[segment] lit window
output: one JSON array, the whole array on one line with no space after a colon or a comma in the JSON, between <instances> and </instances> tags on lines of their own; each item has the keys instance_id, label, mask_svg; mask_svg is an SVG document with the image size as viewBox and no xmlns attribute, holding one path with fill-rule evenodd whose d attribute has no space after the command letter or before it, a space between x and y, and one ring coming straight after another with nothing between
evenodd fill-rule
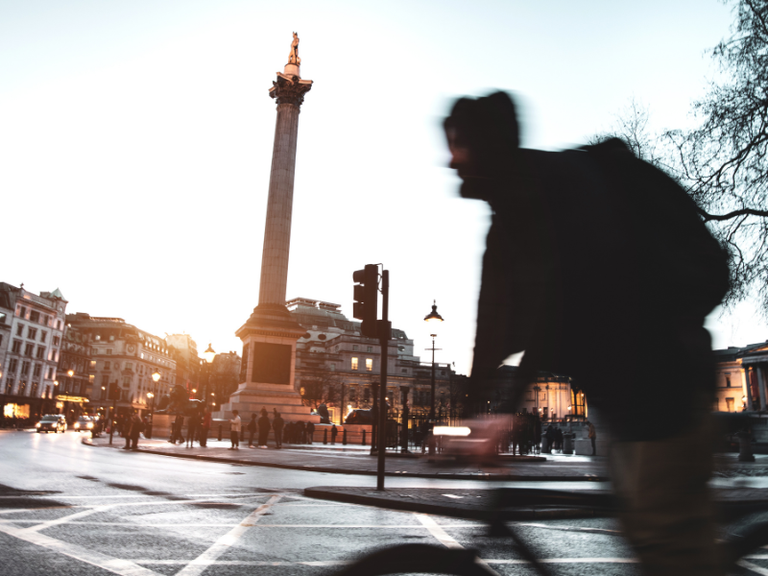
<instances>
[{"instance_id":1,"label":"lit window","mask_svg":"<svg viewBox=\"0 0 768 576\"><path fill-rule=\"evenodd\" d=\"M366 370L370 372L371 371L373 370L373 361L371 358L367 358L366 361Z\"/></svg>"},{"instance_id":2,"label":"lit window","mask_svg":"<svg viewBox=\"0 0 768 576\"><path fill-rule=\"evenodd\" d=\"M351 370L358 370L358 358L356 357L352 357L351 360Z\"/></svg>"}]
</instances>

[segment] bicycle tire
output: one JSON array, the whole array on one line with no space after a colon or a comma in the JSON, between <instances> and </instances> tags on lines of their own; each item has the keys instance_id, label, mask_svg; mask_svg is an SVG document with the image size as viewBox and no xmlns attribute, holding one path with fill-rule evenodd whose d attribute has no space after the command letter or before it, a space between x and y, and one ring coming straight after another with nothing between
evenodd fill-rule
<instances>
[{"instance_id":1,"label":"bicycle tire","mask_svg":"<svg viewBox=\"0 0 768 576\"><path fill-rule=\"evenodd\" d=\"M496 574L477 562L477 555L475 551L470 549L454 549L426 544L404 544L378 550L363 557L334 574L334 576L381 576L399 574L429 573L462 576L488 576Z\"/></svg>"}]
</instances>

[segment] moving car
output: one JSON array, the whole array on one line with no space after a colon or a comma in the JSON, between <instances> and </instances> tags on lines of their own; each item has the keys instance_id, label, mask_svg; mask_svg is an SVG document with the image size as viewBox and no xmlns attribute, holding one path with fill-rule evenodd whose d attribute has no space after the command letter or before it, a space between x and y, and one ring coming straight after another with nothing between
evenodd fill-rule
<instances>
[{"instance_id":1,"label":"moving car","mask_svg":"<svg viewBox=\"0 0 768 576\"><path fill-rule=\"evenodd\" d=\"M354 409L347 415L344 421L345 424L373 424L372 410Z\"/></svg>"},{"instance_id":2,"label":"moving car","mask_svg":"<svg viewBox=\"0 0 768 576\"><path fill-rule=\"evenodd\" d=\"M36 425L37 433L47 432L60 432L65 433L67 425L64 415L58 414L54 414L52 415L44 415Z\"/></svg>"},{"instance_id":3,"label":"moving car","mask_svg":"<svg viewBox=\"0 0 768 576\"><path fill-rule=\"evenodd\" d=\"M73 426L75 430L82 431L89 431L94 428L95 424L94 420L89 416L80 416Z\"/></svg>"}]
</instances>

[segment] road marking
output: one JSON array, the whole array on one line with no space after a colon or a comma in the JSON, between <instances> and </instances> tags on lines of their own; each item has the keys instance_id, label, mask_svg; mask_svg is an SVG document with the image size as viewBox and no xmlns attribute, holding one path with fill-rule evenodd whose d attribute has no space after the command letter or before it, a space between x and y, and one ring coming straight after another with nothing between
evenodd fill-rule
<instances>
[{"instance_id":1,"label":"road marking","mask_svg":"<svg viewBox=\"0 0 768 576\"><path fill-rule=\"evenodd\" d=\"M749 570L764 576L768 576L768 570L765 569L752 563L742 559L736 561L738 565Z\"/></svg>"},{"instance_id":2,"label":"road marking","mask_svg":"<svg viewBox=\"0 0 768 576\"><path fill-rule=\"evenodd\" d=\"M161 574L143 567L132 561L119 559L94 551L86 549L73 543L60 541L37 532L30 532L26 530L0 525L0 531L6 534L41 547L52 550L66 556L103 569L121 576L162 576Z\"/></svg>"},{"instance_id":3,"label":"road marking","mask_svg":"<svg viewBox=\"0 0 768 576\"><path fill-rule=\"evenodd\" d=\"M425 514L415 514L419 520L430 532L436 539L448 548L455 549L463 549L464 547L457 541L445 532L442 526L436 523L433 518ZM476 563L485 567L490 574L494 574L497 576L501 576L496 572L482 559L478 556L476 556Z\"/></svg>"},{"instance_id":4,"label":"road marking","mask_svg":"<svg viewBox=\"0 0 768 576\"><path fill-rule=\"evenodd\" d=\"M73 519L77 519L85 517L112 509L120 505L115 503L114 505L98 506L79 512L66 516L44 522L22 529L25 532L39 532L50 527L62 524L69 524Z\"/></svg>"},{"instance_id":5,"label":"road marking","mask_svg":"<svg viewBox=\"0 0 768 576\"><path fill-rule=\"evenodd\" d=\"M215 563L219 557L238 541L244 533L258 521L260 517L270 510L271 507L280 500L283 496L279 494L272 496L266 503L260 506L255 510L238 525L221 537L210 547L194 560L177 573L176 576L198 576L211 565Z\"/></svg>"}]
</instances>

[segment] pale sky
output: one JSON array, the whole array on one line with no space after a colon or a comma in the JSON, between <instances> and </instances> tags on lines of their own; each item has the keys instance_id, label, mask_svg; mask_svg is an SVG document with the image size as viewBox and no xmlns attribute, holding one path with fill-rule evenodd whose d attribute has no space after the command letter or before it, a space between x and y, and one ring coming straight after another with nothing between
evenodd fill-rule
<instances>
[{"instance_id":1,"label":"pale sky","mask_svg":"<svg viewBox=\"0 0 768 576\"><path fill-rule=\"evenodd\" d=\"M728 34L731 8L713 0L625 2L605 1L354 1L120 0L0 0L0 182L4 247L0 280L38 292L60 288L69 302L68 311L118 317L155 334L188 332L203 351L210 341L217 352L242 349L234 334L257 304L264 222L276 111L267 89L286 63L293 31L300 33L301 77L315 81L300 115L288 297L306 297L337 303L351 319L352 272L368 263L383 263L391 275L390 320L415 340L416 353L429 360L429 328L423 321L435 298L445 322L438 329L436 361L454 363L461 374L470 370L481 259L489 217L484 204L458 198L458 181L449 168L440 123L455 97L508 89L520 99L524 146L554 149L575 146L607 128L632 97L650 107L654 130L688 126L691 101L700 96L715 69L706 51ZM748 303L735 315L713 320L716 347L768 340L768 329Z\"/></svg>"}]
</instances>

